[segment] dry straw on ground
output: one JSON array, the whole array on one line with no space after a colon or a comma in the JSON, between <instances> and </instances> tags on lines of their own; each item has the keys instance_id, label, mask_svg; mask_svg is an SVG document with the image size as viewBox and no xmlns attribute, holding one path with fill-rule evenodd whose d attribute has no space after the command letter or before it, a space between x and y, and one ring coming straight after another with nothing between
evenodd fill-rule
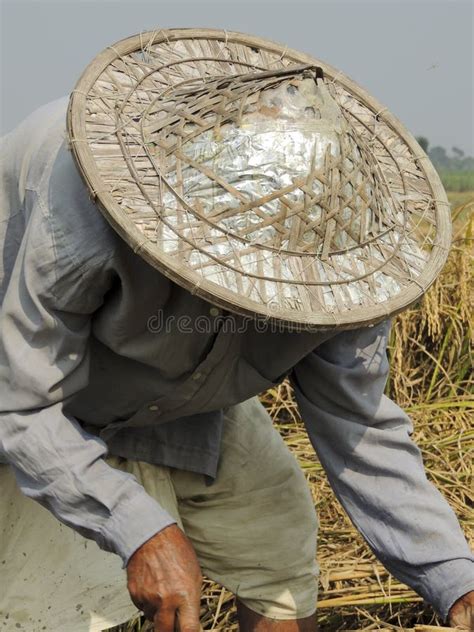
<instances>
[{"instance_id":1,"label":"dry straw on ground","mask_svg":"<svg viewBox=\"0 0 474 632\"><path fill-rule=\"evenodd\" d=\"M453 248L444 272L426 296L421 306L416 306L397 317L394 323L390 348L391 362L391 377L387 386L388 392L412 417L415 428L414 438L422 450L428 476L443 493L457 514L469 539L474 538L474 517L472 509L472 450L474 446L474 431L472 427L472 413L474 406L471 371L471 358L473 298L472 283L472 244L474 229L474 201L454 211L455 227ZM287 443L296 455L311 487L321 522L318 554L321 570L319 617L321 628L326 632L358 630L417 631L439 630L442 624L416 594L389 575L375 559L338 504L304 431L288 385L284 383L264 394L263 399ZM233 598L227 591L210 582L206 582L201 611L203 630L230 632L237 630ZM137 621L118 628L117 632L148 632L152 628Z\"/></svg>"}]
</instances>

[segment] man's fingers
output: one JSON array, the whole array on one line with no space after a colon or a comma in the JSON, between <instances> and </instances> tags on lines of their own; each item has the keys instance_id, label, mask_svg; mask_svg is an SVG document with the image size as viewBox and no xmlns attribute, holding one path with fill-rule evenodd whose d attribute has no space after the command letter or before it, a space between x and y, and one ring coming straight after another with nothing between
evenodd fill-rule
<instances>
[{"instance_id":1,"label":"man's fingers","mask_svg":"<svg viewBox=\"0 0 474 632\"><path fill-rule=\"evenodd\" d=\"M159 608L155 613L153 620L154 628L154 632L175 632L176 610L175 608Z\"/></svg>"},{"instance_id":2,"label":"man's fingers","mask_svg":"<svg viewBox=\"0 0 474 632\"><path fill-rule=\"evenodd\" d=\"M161 531L141 546L131 557L127 566L128 589L135 604L143 607L146 617L152 621L155 632L175 632L175 627L180 623L179 632L199 632L201 574L196 554L190 542L179 527L172 525Z\"/></svg>"},{"instance_id":3,"label":"man's fingers","mask_svg":"<svg viewBox=\"0 0 474 632\"><path fill-rule=\"evenodd\" d=\"M177 615L178 621L179 623L178 628L179 632L201 632L200 619L199 602L194 605L188 604L180 608Z\"/></svg>"}]
</instances>

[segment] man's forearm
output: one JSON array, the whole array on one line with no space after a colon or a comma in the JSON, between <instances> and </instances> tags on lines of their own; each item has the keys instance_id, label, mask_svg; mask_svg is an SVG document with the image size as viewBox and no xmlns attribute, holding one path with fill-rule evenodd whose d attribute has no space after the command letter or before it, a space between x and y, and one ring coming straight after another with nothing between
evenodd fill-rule
<instances>
[{"instance_id":1,"label":"man's forearm","mask_svg":"<svg viewBox=\"0 0 474 632\"><path fill-rule=\"evenodd\" d=\"M11 465L22 493L39 502L52 512L59 520L87 538L94 539L101 548L119 554L125 566L132 554L146 541L158 532L175 521L144 489L131 475L110 467L103 459L106 453L106 445L100 440L85 433L75 421L63 416L60 403L41 410L22 413L0 414L0 451L3 460Z\"/></svg>"},{"instance_id":2,"label":"man's forearm","mask_svg":"<svg viewBox=\"0 0 474 632\"><path fill-rule=\"evenodd\" d=\"M405 426L396 429L366 428L355 433L351 423L329 418L325 430L321 433L321 415L318 420L308 423L308 431L334 491L347 513L379 559L395 577L409 585L433 606L443 618L447 617L449 609L456 600L470 590L474 590L474 560L455 515L440 493L426 479L420 455L410 439Z\"/></svg>"},{"instance_id":3,"label":"man's forearm","mask_svg":"<svg viewBox=\"0 0 474 632\"><path fill-rule=\"evenodd\" d=\"M295 368L293 379L296 397L311 440L326 471L332 487L352 520L380 560L397 578L411 586L435 607L444 618L455 600L474 588L474 560L454 513L439 492L426 478L420 451L410 438L411 422L407 415L392 401L383 395L388 369L386 349L390 323L386 322L373 327L341 333L310 354Z\"/></svg>"}]
</instances>

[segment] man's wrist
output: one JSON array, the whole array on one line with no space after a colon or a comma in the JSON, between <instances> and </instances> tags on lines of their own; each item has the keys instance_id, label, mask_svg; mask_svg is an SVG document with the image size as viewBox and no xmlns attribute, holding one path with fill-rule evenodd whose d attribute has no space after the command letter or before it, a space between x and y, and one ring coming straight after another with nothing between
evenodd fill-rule
<instances>
[{"instance_id":1,"label":"man's wrist","mask_svg":"<svg viewBox=\"0 0 474 632\"><path fill-rule=\"evenodd\" d=\"M462 630L467 630L472 631L474 628L474 591L471 590L456 601L449 611L448 621L450 626L458 628Z\"/></svg>"},{"instance_id":2,"label":"man's wrist","mask_svg":"<svg viewBox=\"0 0 474 632\"><path fill-rule=\"evenodd\" d=\"M115 553L121 557L124 569L126 567L130 558L137 549L159 532L168 526L177 523L175 519L138 485L131 496L117 506L102 531L99 546L104 549Z\"/></svg>"},{"instance_id":3,"label":"man's wrist","mask_svg":"<svg viewBox=\"0 0 474 632\"><path fill-rule=\"evenodd\" d=\"M433 565L423 571L424 578L423 582L425 585L427 594L423 595L432 605L439 615L444 621L448 620L450 610L457 600L467 593L474 589L474 561L466 558L459 558L461 559L450 560Z\"/></svg>"}]
</instances>

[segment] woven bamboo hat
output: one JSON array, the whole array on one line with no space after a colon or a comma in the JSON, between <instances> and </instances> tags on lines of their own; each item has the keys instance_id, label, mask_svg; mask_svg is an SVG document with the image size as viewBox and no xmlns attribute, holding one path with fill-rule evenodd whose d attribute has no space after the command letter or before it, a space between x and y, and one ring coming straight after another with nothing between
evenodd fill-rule
<instances>
[{"instance_id":1,"label":"woven bamboo hat","mask_svg":"<svg viewBox=\"0 0 474 632\"><path fill-rule=\"evenodd\" d=\"M447 257L451 237L449 204L436 172L416 141L394 116L341 72L309 56L271 42L240 33L205 29L173 29L142 33L109 46L88 65L71 95L68 113L68 133L73 154L97 204L111 224L139 255L179 284L218 306L240 314L269 318L283 324L349 328L372 323L405 309L422 295L438 275Z\"/></svg>"}]
</instances>

